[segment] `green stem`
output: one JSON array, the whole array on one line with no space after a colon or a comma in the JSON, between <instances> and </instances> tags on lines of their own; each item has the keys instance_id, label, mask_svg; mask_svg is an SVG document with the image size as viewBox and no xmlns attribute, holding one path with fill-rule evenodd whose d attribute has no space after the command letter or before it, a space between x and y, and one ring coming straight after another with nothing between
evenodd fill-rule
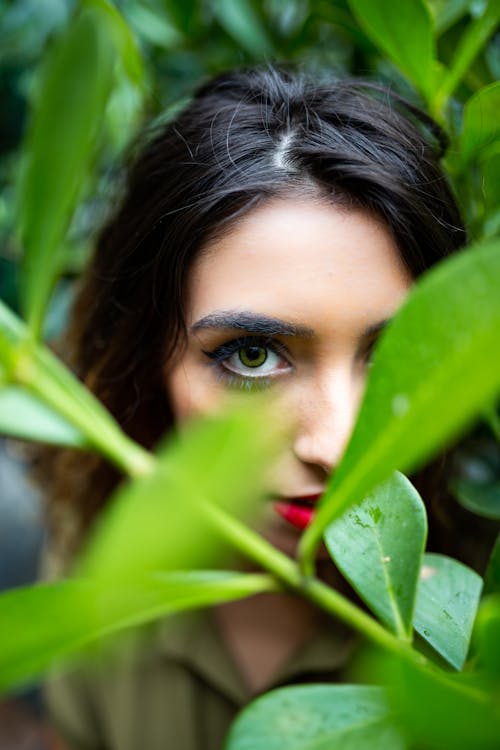
<instances>
[{"instance_id":1,"label":"green stem","mask_svg":"<svg viewBox=\"0 0 500 750\"><path fill-rule=\"evenodd\" d=\"M263 568L272 573L284 583L293 588L300 586L302 577L298 567L294 561L274 547L262 537L222 509L208 502L200 503L201 509L213 529L234 547Z\"/></svg>"},{"instance_id":2,"label":"green stem","mask_svg":"<svg viewBox=\"0 0 500 750\"><path fill-rule=\"evenodd\" d=\"M441 127L447 132L448 130L448 124L445 117L444 110L446 99L441 96L439 91L437 92L432 99L428 101L429 112L432 117L438 124Z\"/></svg>"},{"instance_id":3,"label":"green stem","mask_svg":"<svg viewBox=\"0 0 500 750\"><path fill-rule=\"evenodd\" d=\"M52 352L33 338L33 333L27 327L25 323L0 301L0 377L6 382L18 384L30 391L64 418L79 431L88 442L88 446L97 450L128 476L136 477L150 472L154 464L153 456L125 435L110 413Z\"/></svg>"},{"instance_id":4,"label":"green stem","mask_svg":"<svg viewBox=\"0 0 500 750\"><path fill-rule=\"evenodd\" d=\"M350 626L374 644L393 654L397 655L418 666L428 666L432 665L424 656L412 648L407 641L397 638L366 613L339 593L316 578L303 576L297 563L278 550L256 533L218 507L208 504L203 504L203 513L217 533L246 556L273 574L289 588L298 593L328 613Z\"/></svg>"},{"instance_id":5,"label":"green stem","mask_svg":"<svg viewBox=\"0 0 500 750\"><path fill-rule=\"evenodd\" d=\"M153 456L123 433L108 411L73 375L70 371L47 350L28 341L20 347L13 358L13 366L10 375L13 381L27 388L79 430L89 440L89 445L103 455L128 476L137 477L151 472L154 462Z\"/></svg>"}]
</instances>

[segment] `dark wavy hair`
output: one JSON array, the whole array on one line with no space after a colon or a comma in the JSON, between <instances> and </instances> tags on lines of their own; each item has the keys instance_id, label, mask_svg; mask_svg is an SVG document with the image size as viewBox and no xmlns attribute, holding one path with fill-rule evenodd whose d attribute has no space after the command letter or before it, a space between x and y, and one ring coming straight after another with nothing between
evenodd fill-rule
<instances>
[{"instance_id":1,"label":"dark wavy hair","mask_svg":"<svg viewBox=\"0 0 500 750\"><path fill-rule=\"evenodd\" d=\"M393 92L375 84L354 80L313 81L304 75L274 65L263 69L248 69L222 74L199 88L188 105L172 121L150 128L132 161L121 200L115 212L100 233L94 255L79 288L64 351L77 374L102 401L129 435L149 449L173 423L164 383L165 368L185 338L183 299L191 264L204 245L258 205L276 196L317 194L334 205L361 208L380 218L392 233L404 261L414 278L465 244L466 234L457 205L439 163L445 146L444 135L429 117ZM120 477L101 457L57 449L42 465L53 508L69 508L77 522L78 535L88 527ZM430 493L439 495L435 472L430 473Z\"/></svg>"}]
</instances>

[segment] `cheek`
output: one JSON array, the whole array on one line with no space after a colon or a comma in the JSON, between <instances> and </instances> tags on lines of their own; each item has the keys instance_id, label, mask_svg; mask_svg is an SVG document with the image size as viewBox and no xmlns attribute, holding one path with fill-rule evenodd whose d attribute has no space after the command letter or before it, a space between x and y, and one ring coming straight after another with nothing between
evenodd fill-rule
<instances>
[{"instance_id":1,"label":"cheek","mask_svg":"<svg viewBox=\"0 0 500 750\"><path fill-rule=\"evenodd\" d=\"M168 397L175 420L178 423L189 417L192 409L192 400L190 390L189 381L186 376L185 369L182 365L178 365L168 370L166 374L165 379L165 385Z\"/></svg>"},{"instance_id":2,"label":"cheek","mask_svg":"<svg viewBox=\"0 0 500 750\"><path fill-rule=\"evenodd\" d=\"M220 393L215 379L209 368L190 362L188 358L182 360L177 364L169 369L165 376L165 385L175 421L181 423L190 418L216 412L221 406L222 397Z\"/></svg>"}]
</instances>

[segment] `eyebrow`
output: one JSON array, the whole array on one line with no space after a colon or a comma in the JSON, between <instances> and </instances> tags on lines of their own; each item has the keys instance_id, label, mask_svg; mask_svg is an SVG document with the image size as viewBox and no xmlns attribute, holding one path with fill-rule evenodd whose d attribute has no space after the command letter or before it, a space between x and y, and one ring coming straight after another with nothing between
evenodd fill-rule
<instances>
[{"instance_id":1,"label":"eyebrow","mask_svg":"<svg viewBox=\"0 0 500 750\"><path fill-rule=\"evenodd\" d=\"M312 328L260 314L247 311L217 311L198 320L191 328L191 333L204 329L220 329L224 330L233 329L246 331L252 333L273 336L273 335L294 336L305 338L312 338L315 332Z\"/></svg>"},{"instance_id":2,"label":"eyebrow","mask_svg":"<svg viewBox=\"0 0 500 750\"><path fill-rule=\"evenodd\" d=\"M241 330L251 333L272 336L276 335L293 336L309 339L315 337L315 332L312 328L269 316L248 311L217 311L202 318L193 324L190 329L192 333L205 329L228 330ZM367 338L375 336L382 332L392 318L387 318L367 327L362 333L361 338Z\"/></svg>"}]
</instances>

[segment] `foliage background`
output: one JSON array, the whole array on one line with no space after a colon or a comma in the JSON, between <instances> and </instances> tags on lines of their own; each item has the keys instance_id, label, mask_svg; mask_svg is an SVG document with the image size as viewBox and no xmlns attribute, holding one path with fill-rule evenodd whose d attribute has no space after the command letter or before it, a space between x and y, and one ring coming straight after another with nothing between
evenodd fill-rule
<instances>
[{"instance_id":1,"label":"foliage background","mask_svg":"<svg viewBox=\"0 0 500 750\"><path fill-rule=\"evenodd\" d=\"M127 0L120 0L116 3L136 36L145 62L144 78L139 91L123 74L107 108L104 137L97 162L85 189L86 199L77 211L66 244L65 268L68 277L79 272L87 256L93 234L105 215L118 174L117 165L123 152L140 125L179 105L203 79L232 66L271 60L294 61L307 70L359 76L387 83L416 103L424 104L414 88L391 61L381 53L361 27L346 0ZM57 33L67 22L76 3L72 0L3 0L0 11L0 295L15 309L19 308L17 277L19 249L14 236L16 180L20 167L19 149L25 129L28 106L36 93L43 58ZM437 31L437 57L446 65L451 64L461 35L485 12L488 0L430 0ZM481 49L465 73L449 105L450 123L458 123L463 104L476 90L500 78L500 34L498 30ZM66 302L63 285L49 321L49 328L58 330ZM479 207L466 206L475 232ZM499 220L497 215L490 222L489 232L495 231Z\"/></svg>"}]
</instances>

